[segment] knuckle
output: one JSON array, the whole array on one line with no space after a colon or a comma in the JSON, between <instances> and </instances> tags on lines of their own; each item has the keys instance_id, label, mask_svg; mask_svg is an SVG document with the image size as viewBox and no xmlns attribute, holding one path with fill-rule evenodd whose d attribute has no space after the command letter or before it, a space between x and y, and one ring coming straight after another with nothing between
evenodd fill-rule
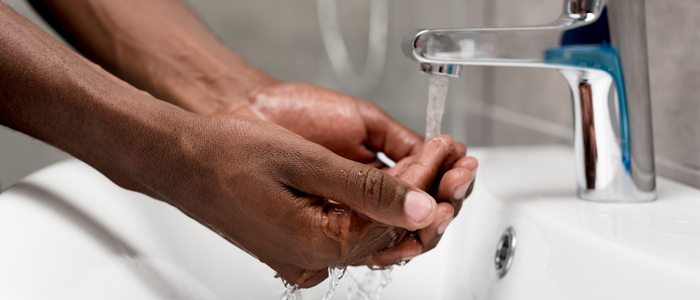
<instances>
[{"instance_id":1,"label":"knuckle","mask_svg":"<svg viewBox=\"0 0 700 300\"><path fill-rule=\"evenodd\" d=\"M397 185L389 175L378 169L369 166L359 165L352 170L349 175L348 182L351 189L362 194L355 194L363 199L358 199L366 209L376 211L386 211L398 197L395 192Z\"/></svg>"},{"instance_id":2,"label":"knuckle","mask_svg":"<svg viewBox=\"0 0 700 300\"><path fill-rule=\"evenodd\" d=\"M377 169L370 168L364 178L363 190L365 199L371 204L371 207L377 210L383 210L387 208L388 203L385 199L385 189L386 174L381 171Z\"/></svg>"},{"instance_id":3,"label":"knuckle","mask_svg":"<svg viewBox=\"0 0 700 300\"><path fill-rule=\"evenodd\" d=\"M369 101L361 100L361 105L365 105L366 109L369 111L375 112L376 113L383 117L387 116L387 115L382 108L378 105Z\"/></svg>"}]
</instances>

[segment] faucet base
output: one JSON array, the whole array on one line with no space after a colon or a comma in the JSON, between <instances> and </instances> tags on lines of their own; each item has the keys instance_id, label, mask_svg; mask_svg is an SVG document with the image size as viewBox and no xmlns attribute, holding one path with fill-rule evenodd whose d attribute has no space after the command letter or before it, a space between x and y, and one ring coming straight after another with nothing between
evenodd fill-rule
<instances>
[{"instance_id":1,"label":"faucet base","mask_svg":"<svg viewBox=\"0 0 700 300\"><path fill-rule=\"evenodd\" d=\"M559 69L571 88L574 113L574 144L579 195L580 199L602 202L648 202L656 199L655 188L644 190L649 186L655 187L655 175L640 171L631 158L629 127L626 100L623 93L620 93L617 84L622 81L614 78L615 72L609 72L609 68L602 69Z\"/></svg>"},{"instance_id":2,"label":"faucet base","mask_svg":"<svg viewBox=\"0 0 700 300\"><path fill-rule=\"evenodd\" d=\"M576 167L579 195L582 199L609 202L647 202L655 199L655 173L646 41L644 0L564 0L566 10L557 21L540 26L501 28L454 29L430 29L413 31L403 39L402 47L404 54L420 63L423 72L459 77L459 65L500 66L557 69L565 77L571 88L574 105Z\"/></svg>"}]
</instances>

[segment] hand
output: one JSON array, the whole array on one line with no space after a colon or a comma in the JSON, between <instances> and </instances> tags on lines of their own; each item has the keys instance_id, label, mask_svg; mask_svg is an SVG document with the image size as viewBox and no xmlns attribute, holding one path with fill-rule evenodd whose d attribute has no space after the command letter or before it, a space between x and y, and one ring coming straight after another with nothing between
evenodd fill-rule
<instances>
[{"instance_id":1,"label":"hand","mask_svg":"<svg viewBox=\"0 0 700 300\"><path fill-rule=\"evenodd\" d=\"M385 171L429 192L440 202L438 220L428 228L419 230L416 238L412 237L393 250L369 258L365 264L386 266L401 260L408 260L435 247L452 218L458 214L464 198L471 192L473 176L478 163L473 157L465 158L466 146L456 142L447 153L435 154L433 149L427 146L417 155L423 139L394 120L374 104L309 84L299 83L276 83L262 88L251 94L250 103L237 109L235 113L256 116L282 126L347 158L377 166L374 162L376 151L384 151L393 160L400 160L396 167ZM426 173L412 166L429 166L439 161L444 163L441 168L437 168ZM453 140L445 135L442 141L452 146Z\"/></svg>"},{"instance_id":2,"label":"hand","mask_svg":"<svg viewBox=\"0 0 700 300\"><path fill-rule=\"evenodd\" d=\"M395 226L416 230L432 224L437 216L437 203L425 192L375 168L337 156L327 149L273 124L244 116L193 116L197 121L180 126L185 134L180 140L183 148L173 153L184 153L184 157L174 160L154 160L135 173L148 178L143 185L149 187L151 194L171 203L193 218L253 255L274 269L284 278L303 287L313 286L327 277L327 266L347 265L379 250L386 249L392 241L404 238L388 236ZM441 145L442 152L447 152L447 145Z\"/></svg>"},{"instance_id":3,"label":"hand","mask_svg":"<svg viewBox=\"0 0 700 300\"><path fill-rule=\"evenodd\" d=\"M453 144L452 137L445 135L441 135L427 142L417 155L408 157L402 160L393 168L384 171L424 190L430 189L432 194L438 202L438 213L436 219L430 226L418 230L415 235L409 235L394 247L386 250L377 252L355 264L357 265L380 266L387 266L404 261L409 261L418 255L433 249L438 243L447 227L460 210L463 202L470 194L473 188L478 162L474 157L464 157L466 153L466 147L458 143ZM400 236L404 235L400 228L394 235ZM449 155L454 151L458 152L457 156Z\"/></svg>"},{"instance_id":4,"label":"hand","mask_svg":"<svg viewBox=\"0 0 700 300\"><path fill-rule=\"evenodd\" d=\"M364 163L373 162L376 158L376 152L382 151L389 157L396 161L417 153L423 142L422 138L390 117L375 104L305 83L277 83L265 85L250 94L248 104L237 107L232 113L254 116L281 126L329 149L339 155L349 159Z\"/></svg>"}]
</instances>

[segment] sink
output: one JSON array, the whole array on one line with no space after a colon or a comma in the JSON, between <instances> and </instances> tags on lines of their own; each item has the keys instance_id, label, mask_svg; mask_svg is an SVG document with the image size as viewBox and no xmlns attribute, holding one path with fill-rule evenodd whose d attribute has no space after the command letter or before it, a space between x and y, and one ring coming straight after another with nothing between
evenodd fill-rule
<instances>
[{"instance_id":1,"label":"sink","mask_svg":"<svg viewBox=\"0 0 700 300\"><path fill-rule=\"evenodd\" d=\"M556 146L469 149L480 161L479 176L474 191L436 249L392 271L393 282L384 290L383 299L690 299L700 294L700 191L664 178L658 178L658 201L637 204L613 204L589 202L577 199L573 152L570 147ZM92 168L77 160L67 160L38 171L0 194L0 299L279 299L284 288L274 271L167 204L118 187ZM494 266L496 247L505 229L510 227L515 231L517 242L508 273L501 279ZM328 287L328 281L304 292L304 299L321 299ZM343 278L335 299L345 299L350 278Z\"/></svg>"}]
</instances>

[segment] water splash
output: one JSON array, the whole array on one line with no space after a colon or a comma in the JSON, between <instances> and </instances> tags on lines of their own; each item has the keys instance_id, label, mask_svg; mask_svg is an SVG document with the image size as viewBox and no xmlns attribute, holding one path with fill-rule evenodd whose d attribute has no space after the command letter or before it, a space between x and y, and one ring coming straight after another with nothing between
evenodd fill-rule
<instances>
[{"instance_id":1,"label":"water splash","mask_svg":"<svg viewBox=\"0 0 700 300\"><path fill-rule=\"evenodd\" d=\"M328 292L324 296L323 300L331 300L334 296L336 287L338 286L340 280L343 276L345 274L346 268L342 268L330 267L328 269L330 282L329 283L329 288Z\"/></svg>"},{"instance_id":2,"label":"water splash","mask_svg":"<svg viewBox=\"0 0 700 300\"><path fill-rule=\"evenodd\" d=\"M348 300L380 300L382 291L392 280L391 275L392 267L388 267L381 269L357 268L352 272L348 272L352 281L351 281L348 292Z\"/></svg>"},{"instance_id":3,"label":"water splash","mask_svg":"<svg viewBox=\"0 0 700 300\"><path fill-rule=\"evenodd\" d=\"M326 293L322 300L330 300L334 297L336 288L339 284L340 280L344 275L347 267L340 268L334 267L328 267L329 277L329 289ZM282 279L286 289L283 293L280 299L283 300L303 300L303 295L298 285L293 285L286 281L287 280ZM278 278L281 276L277 275L274 277Z\"/></svg>"},{"instance_id":4,"label":"water splash","mask_svg":"<svg viewBox=\"0 0 700 300\"><path fill-rule=\"evenodd\" d=\"M430 77L429 93L427 111L425 140L428 140L436 136L440 135L441 129L441 123L445 108L445 103L449 82L449 77L443 75L431 74Z\"/></svg>"},{"instance_id":5,"label":"water splash","mask_svg":"<svg viewBox=\"0 0 700 300\"><path fill-rule=\"evenodd\" d=\"M303 299L303 295L298 285L293 285L289 283L285 280L284 279L282 280L286 288L282 295L280 299L283 300L301 300Z\"/></svg>"}]
</instances>

